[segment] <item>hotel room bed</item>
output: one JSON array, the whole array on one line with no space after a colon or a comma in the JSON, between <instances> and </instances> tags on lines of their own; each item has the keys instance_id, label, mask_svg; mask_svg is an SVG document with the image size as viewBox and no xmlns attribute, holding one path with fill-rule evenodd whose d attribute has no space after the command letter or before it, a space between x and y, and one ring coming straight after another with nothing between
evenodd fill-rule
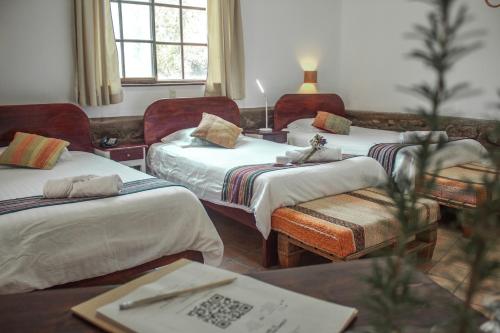
<instances>
[{"instance_id":1,"label":"hotel room bed","mask_svg":"<svg viewBox=\"0 0 500 333\"><path fill-rule=\"evenodd\" d=\"M202 205L193 193L181 186L174 185L128 194L80 202L27 209L0 215L0 294L30 291L34 289L42 289L75 281L80 281L140 267L145 270L166 264L170 258L188 257L191 252L201 253L206 264L217 265L221 262L223 251L222 241ZM90 153L90 136L88 131L83 139L76 139L71 147L71 158L59 161L52 170L39 170L5 167L0 168L0 203L8 200L42 195L44 184L47 180L89 174L101 175L118 174L125 184L153 177L118 163ZM18 129L57 137L57 131L53 132L60 120L79 112L79 121L88 121L83 111L73 105L65 105L64 112L55 112L53 107L45 105L44 110L51 110L49 118L56 123L51 130L43 129L37 130L32 124ZM5 137L12 131L6 129L8 123L1 123L14 113L7 110L18 109L18 116L30 112L37 120L37 116L30 107L0 107L0 120L2 132L2 146L6 143ZM79 131L79 126L73 123L74 133ZM71 139L62 131L60 138ZM114 283L107 278L106 283Z\"/></svg>"},{"instance_id":2,"label":"hotel room bed","mask_svg":"<svg viewBox=\"0 0 500 333\"><path fill-rule=\"evenodd\" d=\"M331 195L347 192L367 187L382 185L386 180L386 175L383 169L375 160L364 157L356 157L336 162L304 167L276 170L262 174L256 178L250 190L254 190L250 202L244 204L223 199L222 193L227 189L226 177L230 170L241 166L270 165L274 164L277 156L282 155L293 147L287 145L241 136L235 149L229 149L206 146L184 147L190 132L200 122L203 112L214 114L239 126L240 117L237 105L228 98L216 98L160 100L149 106L145 114L145 141L150 147L148 154L148 166L153 175L184 185L193 191L205 204L227 216L259 230L264 238L264 267L270 264L270 255L277 250L272 248L271 214L277 208Z\"/></svg>"},{"instance_id":3,"label":"hotel room bed","mask_svg":"<svg viewBox=\"0 0 500 333\"><path fill-rule=\"evenodd\" d=\"M365 128L351 126L349 135L338 135L317 128L311 125L318 110L345 116L344 104L338 95L330 94L320 94L312 95L304 94L302 95L284 95L277 103L274 111L275 129L288 131L288 144L305 147L309 145L309 140L318 132L328 140L328 145L341 146L343 154L349 154L365 156L370 156L370 150L378 144L400 144L400 132ZM480 162L488 151L476 140L468 139L461 139L456 141L450 141L432 157L429 166L429 171L475 162ZM420 145L386 145L390 153L380 157L387 158L383 166L396 182L402 186L408 182L413 186L416 170L416 156ZM433 144L430 149L436 149L437 145Z\"/></svg>"}]
</instances>

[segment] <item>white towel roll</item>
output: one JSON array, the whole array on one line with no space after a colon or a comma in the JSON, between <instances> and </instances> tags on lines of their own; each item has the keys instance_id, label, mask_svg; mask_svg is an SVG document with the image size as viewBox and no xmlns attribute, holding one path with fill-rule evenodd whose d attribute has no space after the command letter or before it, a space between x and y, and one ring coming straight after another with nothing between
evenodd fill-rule
<instances>
[{"instance_id":1,"label":"white towel roll","mask_svg":"<svg viewBox=\"0 0 500 333\"><path fill-rule=\"evenodd\" d=\"M49 198L53 199L58 198L65 198L69 197L75 183L88 181L92 179L98 177L94 175L81 175L83 176L71 177L64 178L58 179L48 180L45 184L43 190L43 195L45 198Z\"/></svg>"},{"instance_id":2,"label":"white towel roll","mask_svg":"<svg viewBox=\"0 0 500 333\"><path fill-rule=\"evenodd\" d=\"M400 143L405 144L419 144L426 140L430 136L430 143L437 143L441 140L447 142L448 138L446 131L409 131L400 133Z\"/></svg>"},{"instance_id":3,"label":"white towel roll","mask_svg":"<svg viewBox=\"0 0 500 333\"><path fill-rule=\"evenodd\" d=\"M315 163L318 162L326 162L337 161L342 160L342 151L340 147L326 147L316 152L311 156L307 162ZM287 157L291 158L291 163L296 163L300 161L308 155L312 151L313 147L308 147L306 148L298 148L294 150L289 151L285 152Z\"/></svg>"},{"instance_id":4,"label":"white towel roll","mask_svg":"<svg viewBox=\"0 0 500 333\"><path fill-rule=\"evenodd\" d=\"M123 182L119 176L115 174L116 175L105 176L93 178L89 180L75 183L74 182L73 187L69 195L70 198L89 197L101 197L109 196L118 195L123 186Z\"/></svg>"}]
</instances>

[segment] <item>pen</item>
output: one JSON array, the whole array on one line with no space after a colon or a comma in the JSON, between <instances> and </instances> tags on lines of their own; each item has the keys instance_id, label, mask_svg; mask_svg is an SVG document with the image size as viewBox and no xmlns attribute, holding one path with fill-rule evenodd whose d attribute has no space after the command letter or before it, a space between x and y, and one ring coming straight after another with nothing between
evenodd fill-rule
<instances>
[{"instance_id":1,"label":"pen","mask_svg":"<svg viewBox=\"0 0 500 333\"><path fill-rule=\"evenodd\" d=\"M119 304L119 310L125 310L151 304L187 294L192 293L198 292L226 285L233 282L238 278L234 277L198 286L171 292L141 299L133 301L129 301Z\"/></svg>"}]
</instances>

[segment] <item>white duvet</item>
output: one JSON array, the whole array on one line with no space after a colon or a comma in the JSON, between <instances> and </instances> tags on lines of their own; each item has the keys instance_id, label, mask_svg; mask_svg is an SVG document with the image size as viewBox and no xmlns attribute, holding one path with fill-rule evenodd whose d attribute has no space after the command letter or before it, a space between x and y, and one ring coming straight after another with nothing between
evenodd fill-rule
<instances>
[{"instance_id":1,"label":"white duvet","mask_svg":"<svg viewBox=\"0 0 500 333\"><path fill-rule=\"evenodd\" d=\"M228 149L212 146L185 146L192 128L176 132L165 139L163 143L158 143L151 146L148 155L148 165L153 174L161 178L184 185L190 189L201 199L215 203L239 208L254 213L258 230L267 238L271 228L271 214L277 208L304 202L323 197L352 191L367 187L383 185L386 181L385 170L374 160L366 157L358 157L342 161L313 166L274 171L258 176L254 184L254 193L250 207L235 205L220 200L225 174L232 168L245 165L275 163L277 156L284 156L286 151L295 147L243 136L239 137L236 149Z\"/></svg>"},{"instance_id":2,"label":"white duvet","mask_svg":"<svg viewBox=\"0 0 500 333\"><path fill-rule=\"evenodd\" d=\"M206 264L217 265L222 261L223 244L214 226L196 196L183 187L175 186L132 194L78 203L31 209L0 216L0 294L22 292L50 287L56 285L103 275L136 266L164 256L190 250L202 251ZM41 195L45 180L87 174L103 175L117 174L126 182L151 177L145 174L115 162L89 153L71 152L71 159L58 162L53 170L37 170L18 168L0 168L0 200Z\"/></svg>"},{"instance_id":3,"label":"white duvet","mask_svg":"<svg viewBox=\"0 0 500 333\"><path fill-rule=\"evenodd\" d=\"M350 135L340 135L327 132L317 129L311 125L313 120L302 119L296 123L300 126L289 125L286 130L289 132L288 137L289 144L304 147L309 145L309 140L317 133L323 135L328 141L327 145L340 146L344 154L349 154L366 156L373 145L380 143L400 143L400 132L364 128L351 126ZM453 141L448 143L436 153L432 157L429 164L429 171L439 168L445 168L472 162L481 162L487 152L485 148L476 140L466 139L467 140ZM416 175L417 153L419 146L410 146L400 150L397 154L392 176L397 183L403 185L409 181L412 186ZM430 145L434 150L437 145Z\"/></svg>"}]
</instances>

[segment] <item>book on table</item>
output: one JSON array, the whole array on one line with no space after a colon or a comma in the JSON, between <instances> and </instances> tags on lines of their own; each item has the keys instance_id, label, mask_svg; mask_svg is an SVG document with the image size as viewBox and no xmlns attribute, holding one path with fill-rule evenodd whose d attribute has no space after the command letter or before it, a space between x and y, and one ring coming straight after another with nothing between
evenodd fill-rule
<instances>
[{"instance_id":1,"label":"book on table","mask_svg":"<svg viewBox=\"0 0 500 333\"><path fill-rule=\"evenodd\" d=\"M329 332L342 332L356 316L357 310L289 291L257 280L253 278L194 262L183 260L176 268L144 284L136 284L136 289L122 286L122 292L116 292L110 297L101 297L100 302L94 302L91 307L77 306L72 310L78 315L93 307L95 321L82 315L106 330L113 332L143 332L147 333L166 332L205 332L209 333L224 332L228 333L237 332ZM186 289L230 278L237 277L235 281L229 284L211 289L179 296L171 299L127 310L120 310L120 304L150 297L168 292Z\"/></svg>"}]
</instances>

